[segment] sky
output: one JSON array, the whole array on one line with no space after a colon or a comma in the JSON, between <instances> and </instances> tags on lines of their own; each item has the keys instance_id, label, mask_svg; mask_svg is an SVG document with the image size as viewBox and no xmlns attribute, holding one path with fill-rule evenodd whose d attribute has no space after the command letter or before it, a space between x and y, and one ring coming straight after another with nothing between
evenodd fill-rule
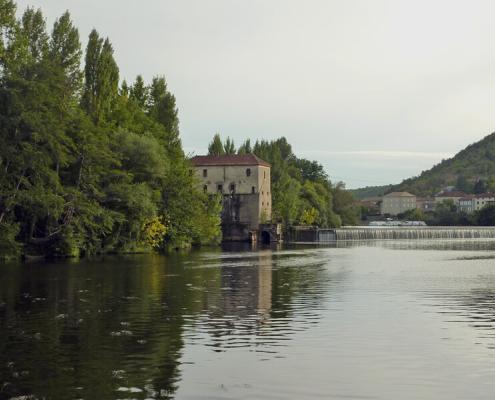
<instances>
[{"instance_id":1,"label":"sky","mask_svg":"<svg viewBox=\"0 0 495 400\"><path fill-rule=\"evenodd\" d=\"M467 1L449 0L165 0L21 0L17 2L20 12L28 5L42 8L48 24L68 9L80 31L84 46L91 29L96 28L102 36L108 36L113 44L122 79L132 82L139 73L148 81L155 75L165 75L170 91L176 95L179 111L181 135L186 153L205 154L208 143L216 132L232 138L238 145L245 140L287 138L297 156L316 160L323 164L332 180L345 182L348 188L395 183L418 174L495 130L495 23L495 2L478 0Z\"/></svg>"}]
</instances>

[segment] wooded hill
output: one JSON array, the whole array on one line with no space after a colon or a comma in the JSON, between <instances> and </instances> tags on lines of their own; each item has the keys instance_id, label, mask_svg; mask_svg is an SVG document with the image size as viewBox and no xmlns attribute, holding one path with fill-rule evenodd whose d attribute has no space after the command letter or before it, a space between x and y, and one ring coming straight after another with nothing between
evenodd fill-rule
<instances>
[{"instance_id":1,"label":"wooded hill","mask_svg":"<svg viewBox=\"0 0 495 400\"><path fill-rule=\"evenodd\" d=\"M349 191L358 199L381 196L392 191L407 191L420 196L432 195L448 186L453 186L458 190L469 193L495 192L495 133L492 133L481 140L468 146L453 157L442 161L428 170L424 171L418 176L407 179L396 185L372 186L351 190Z\"/></svg>"},{"instance_id":2,"label":"wooded hill","mask_svg":"<svg viewBox=\"0 0 495 400\"><path fill-rule=\"evenodd\" d=\"M463 150L458 153L452 158L442 161L429 170L423 172L417 177L407 179L398 185L394 186L392 190L397 191L407 191L421 196L432 195L447 186L454 186L459 190L469 193L479 193L487 191L495 191L495 133L492 133L481 140L468 146Z\"/></svg>"}]
</instances>

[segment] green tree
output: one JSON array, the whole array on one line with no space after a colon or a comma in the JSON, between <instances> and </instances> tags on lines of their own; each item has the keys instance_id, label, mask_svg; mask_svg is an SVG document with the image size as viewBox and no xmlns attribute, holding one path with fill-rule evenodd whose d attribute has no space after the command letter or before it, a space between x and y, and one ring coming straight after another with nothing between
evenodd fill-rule
<instances>
[{"instance_id":1,"label":"green tree","mask_svg":"<svg viewBox=\"0 0 495 400\"><path fill-rule=\"evenodd\" d=\"M149 88L148 115L154 120L163 126L165 130L165 135L164 140L169 150L170 151L177 152L181 145L179 134L179 125L178 110L176 104L176 100L174 95L168 91L166 81L164 77L154 77L151 85Z\"/></svg>"},{"instance_id":2,"label":"green tree","mask_svg":"<svg viewBox=\"0 0 495 400\"><path fill-rule=\"evenodd\" d=\"M236 154L236 150L234 142L230 137L227 137L224 144L224 152L229 155Z\"/></svg>"},{"instance_id":3,"label":"green tree","mask_svg":"<svg viewBox=\"0 0 495 400\"><path fill-rule=\"evenodd\" d=\"M136 102L139 107L143 110L145 110L147 106L149 99L149 88L145 84L142 76L138 75L135 82L132 86L129 91L129 97Z\"/></svg>"},{"instance_id":4,"label":"green tree","mask_svg":"<svg viewBox=\"0 0 495 400\"><path fill-rule=\"evenodd\" d=\"M97 124L106 121L109 117L118 95L119 71L113 56L113 49L109 40L100 38L96 30L93 30L90 35L88 45L86 50L85 81L83 96L83 105L85 109Z\"/></svg>"},{"instance_id":5,"label":"green tree","mask_svg":"<svg viewBox=\"0 0 495 400\"><path fill-rule=\"evenodd\" d=\"M216 133L213 138L208 147L208 154L210 155L214 155L216 156L225 154L225 152L223 144L220 135Z\"/></svg>"},{"instance_id":6,"label":"green tree","mask_svg":"<svg viewBox=\"0 0 495 400\"><path fill-rule=\"evenodd\" d=\"M237 153L242 155L243 154L249 154L253 152L250 139L247 139L238 149Z\"/></svg>"},{"instance_id":7,"label":"green tree","mask_svg":"<svg viewBox=\"0 0 495 400\"><path fill-rule=\"evenodd\" d=\"M60 18L55 21L52 32L49 52L51 60L62 69L66 79L65 85L66 89L65 92L66 96L65 99L72 96L77 99L82 89L82 82L83 76L80 65L82 53L79 33L77 29L73 24L68 10Z\"/></svg>"},{"instance_id":8,"label":"green tree","mask_svg":"<svg viewBox=\"0 0 495 400\"><path fill-rule=\"evenodd\" d=\"M33 62L41 60L46 54L48 49L48 36L46 32L46 26L44 18L40 9L36 10L31 7L27 8L22 17L22 33L24 36L26 41L29 54L32 58Z\"/></svg>"}]
</instances>

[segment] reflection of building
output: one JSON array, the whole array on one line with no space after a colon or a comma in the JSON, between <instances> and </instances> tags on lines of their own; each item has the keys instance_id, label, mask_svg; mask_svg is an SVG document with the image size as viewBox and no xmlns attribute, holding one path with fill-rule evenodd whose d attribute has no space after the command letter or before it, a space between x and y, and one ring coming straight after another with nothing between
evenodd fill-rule
<instances>
[{"instance_id":1,"label":"reflection of building","mask_svg":"<svg viewBox=\"0 0 495 400\"><path fill-rule=\"evenodd\" d=\"M239 155L197 156L192 158L191 162L195 168L197 176L204 191L208 193L219 193L223 195L222 228L225 240L248 240L250 231L258 231L260 224L271 220L271 202L270 165L253 154Z\"/></svg>"},{"instance_id":2,"label":"reflection of building","mask_svg":"<svg viewBox=\"0 0 495 400\"><path fill-rule=\"evenodd\" d=\"M383 215L387 214L391 215L395 215L400 214L406 211L416 208L416 196L410 193L406 192L393 192L383 196L382 200L381 209L381 214Z\"/></svg>"},{"instance_id":3,"label":"reflection of building","mask_svg":"<svg viewBox=\"0 0 495 400\"><path fill-rule=\"evenodd\" d=\"M221 308L225 315L238 316L245 317L260 314L267 314L271 310L272 282L272 251L258 251L259 258L252 258L255 265L241 266L236 265L231 267L228 264L222 267L221 276L223 291Z\"/></svg>"}]
</instances>

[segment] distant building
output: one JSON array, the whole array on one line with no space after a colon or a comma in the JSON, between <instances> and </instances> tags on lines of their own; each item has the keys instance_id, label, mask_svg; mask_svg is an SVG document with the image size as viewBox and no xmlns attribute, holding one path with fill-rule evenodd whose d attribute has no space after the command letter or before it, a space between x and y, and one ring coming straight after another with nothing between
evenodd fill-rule
<instances>
[{"instance_id":1,"label":"distant building","mask_svg":"<svg viewBox=\"0 0 495 400\"><path fill-rule=\"evenodd\" d=\"M435 199L430 197L422 198L418 197L416 201L416 207L420 210L424 212L433 212L435 208Z\"/></svg>"},{"instance_id":2,"label":"distant building","mask_svg":"<svg viewBox=\"0 0 495 400\"><path fill-rule=\"evenodd\" d=\"M359 206L363 207L367 209L369 215L379 215L380 213L380 209L381 197L368 197L370 198L366 198L359 200L357 200L355 204Z\"/></svg>"},{"instance_id":3,"label":"distant building","mask_svg":"<svg viewBox=\"0 0 495 400\"><path fill-rule=\"evenodd\" d=\"M467 196L466 193L459 191L443 191L435 195L435 203L437 204L450 200L457 206L459 206L459 199L463 198Z\"/></svg>"},{"instance_id":4,"label":"distant building","mask_svg":"<svg viewBox=\"0 0 495 400\"><path fill-rule=\"evenodd\" d=\"M400 214L406 211L411 210L416 208L416 196L410 193L406 192L393 192L383 196L382 200L381 209L381 214L396 215Z\"/></svg>"},{"instance_id":5,"label":"distant building","mask_svg":"<svg viewBox=\"0 0 495 400\"><path fill-rule=\"evenodd\" d=\"M479 194L474 196L473 201L473 211L478 211L485 207L486 206L491 205L495 205L495 194L493 193L482 193L484 194Z\"/></svg>"},{"instance_id":6,"label":"distant building","mask_svg":"<svg viewBox=\"0 0 495 400\"><path fill-rule=\"evenodd\" d=\"M459 199L458 202L458 208L459 212L464 212L469 214L475 211L475 196L471 195L466 195L466 196Z\"/></svg>"},{"instance_id":7,"label":"distant building","mask_svg":"<svg viewBox=\"0 0 495 400\"><path fill-rule=\"evenodd\" d=\"M220 193L223 197L223 207L221 216L223 236L225 241L241 241L248 240L252 232L258 232L261 224L265 224L271 220L272 203L270 177L271 168L270 164L262 160L252 153L243 155L197 156L190 159L202 189L207 193Z\"/></svg>"}]
</instances>

